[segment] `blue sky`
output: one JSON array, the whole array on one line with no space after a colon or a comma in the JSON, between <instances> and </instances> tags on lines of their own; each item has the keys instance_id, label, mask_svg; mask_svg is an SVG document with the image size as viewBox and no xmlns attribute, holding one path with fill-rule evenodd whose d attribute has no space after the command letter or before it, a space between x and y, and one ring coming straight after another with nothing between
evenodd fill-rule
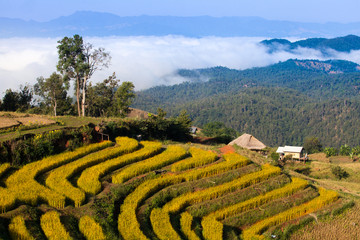
<instances>
[{"instance_id":1,"label":"blue sky","mask_svg":"<svg viewBox=\"0 0 360 240\"><path fill-rule=\"evenodd\" d=\"M0 17L4 17L19 18L27 20L47 21L62 16L70 15L76 11L86 10L108 12L123 16L150 15L194 16L204 15L215 16L257 16L273 20L284 20L306 22L316 22L320 23L329 22L341 22L343 23L360 21L360 13L359 15L360 4L360 0L256 0L101 0L0 0Z\"/></svg>"}]
</instances>

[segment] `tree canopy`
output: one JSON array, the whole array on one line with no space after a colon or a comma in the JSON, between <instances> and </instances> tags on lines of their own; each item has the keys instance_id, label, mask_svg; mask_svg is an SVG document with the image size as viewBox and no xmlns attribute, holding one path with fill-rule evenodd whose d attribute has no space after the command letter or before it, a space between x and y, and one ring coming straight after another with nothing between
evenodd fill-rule
<instances>
[{"instance_id":1,"label":"tree canopy","mask_svg":"<svg viewBox=\"0 0 360 240\"><path fill-rule=\"evenodd\" d=\"M77 106L77 111L79 116L85 116L86 96L86 92L87 82L96 71L100 70L104 67L108 67L110 62L110 54L103 48L94 49L92 44L88 43L84 43L83 38L77 34L72 37L64 37L62 40L58 41L58 54L59 58L57 66L57 70L67 78L73 79L75 83Z\"/></svg>"},{"instance_id":2,"label":"tree canopy","mask_svg":"<svg viewBox=\"0 0 360 240\"><path fill-rule=\"evenodd\" d=\"M116 92L115 94L115 98L116 104L115 102L116 114L117 114L124 117L129 111L129 107L132 103L134 98L135 98L134 85L132 82L123 82L119 87Z\"/></svg>"},{"instance_id":3,"label":"tree canopy","mask_svg":"<svg viewBox=\"0 0 360 240\"><path fill-rule=\"evenodd\" d=\"M66 102L67 98L67 91L69 87L69 82L60 75L55 72L48 78L38 77L37 82L34 86L35 93L40 96L44 99L45 104L53 106L52 107L54 116L57 116L57 112L58 106L63 107L69 102Z\"/></svg>"},{"instance_id":4,"label":"tree canopy","mask_svg":"<svg viewBox=\"0 0 360 240\"><path fill-rule=\"evenodd\" d=\"M322 145L317 137L313 136L309 137L307 137L305 138L303 146L304 148L309 154L314 153L321 152L322 150Z\"/></svg>"}]
</instances>

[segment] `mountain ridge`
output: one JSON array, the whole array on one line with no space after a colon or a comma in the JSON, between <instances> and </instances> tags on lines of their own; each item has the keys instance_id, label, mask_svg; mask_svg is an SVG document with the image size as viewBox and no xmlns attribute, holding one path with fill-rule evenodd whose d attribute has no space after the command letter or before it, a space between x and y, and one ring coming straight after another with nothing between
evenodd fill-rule
<instances>
[{"instance_id":1,"label":"mountain ridge","mask_svg":"<svg viewBox=\"0 0 360 240\"><path fill-rule=\"evenodd\" d=\"M46 22L28 21L18 19L4 18L0 18L0 37L57 37L67 35L79 34L85 36L150 36L181 35L189 37L203 37L208 36L231 37L241 36L256 37L282 37L297 36L295 37L333 36L346 35L351 34L360 35L360 22L350 23L326 23L322 24L318 23L307 23L273 20L268 20L258 17L222 17L200 16L187 17L167 16L150 16L146 15L136 16L119 16L111 13L87 11L81 11L67 16L63 16Z\"/></svg>"},{"instance_id":2,"label":"mountain ridge","mask_svg":"<svg viewBox=\"0 0 360 240\"><path fill-rule=\"evenodd\" d=\"M319 50L328 55L332 55L327 51L330 49L340 52L344 52L348 53L353 50L360 50L360 37L353 35L348 35L343 37L329 38L331 39L325 38L310 38L303 40L292 42L286 39L276 39L264 40L259 43L265 46L268 48L268 52L272 53L278 51L284 51L292 52L298 48L308 48L315 49Z\"/></svg>"}]
</instances>

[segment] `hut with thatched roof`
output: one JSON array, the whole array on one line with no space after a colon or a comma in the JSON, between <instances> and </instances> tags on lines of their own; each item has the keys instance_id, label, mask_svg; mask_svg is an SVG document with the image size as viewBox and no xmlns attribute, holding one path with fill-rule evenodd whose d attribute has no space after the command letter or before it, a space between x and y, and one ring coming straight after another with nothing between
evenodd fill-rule
<instances>
[{"instance_id":1,"label":"hut with thatched roof","mask_svg":"<svg viewBox=\"0 0 360 240\"><path fill-rule=\"evenodd\" d=\"M245 133L246 134L244 134L230 142L228 145L233 145L235 144L243 148L245 148L256 151L261 151L266 148L266 145L253 136Z\"/></svg>"}]
</instances>

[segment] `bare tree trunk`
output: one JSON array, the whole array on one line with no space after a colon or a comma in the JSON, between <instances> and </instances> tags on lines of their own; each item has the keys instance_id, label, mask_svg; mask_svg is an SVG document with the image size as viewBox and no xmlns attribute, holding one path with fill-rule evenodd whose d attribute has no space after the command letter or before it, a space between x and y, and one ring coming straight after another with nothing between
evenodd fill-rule
<instances>
[{"instance_id":1,"label":"bare tree trunk","mask_svg":"<svg viewBox=\"0 0 360 240\"><path fill-rule=\"evenodd\" d=\"M57 108L57 103L55 91L53 91L53 95L54 109L54 115L56 118L57 114L56 110Z\"/></svg>"},{"instance_id":2,"label":"bare tree trunk","mask_svg":"<svg viewBox=\"0 0 360 240\"><path fill-rule=\"evenodd\" d=\"M55 118L57 115L57 110L56 112L57 108L57 102L55 98L54 103L54 114Z\"/></svg>"},{"instance_id":3,"label":"bare tree trunk","mask_svg":"<svg viewBox=\"0 0 360 240\"><path fill-rule=\"evenodd\" d=\"M82 115L84 118L85 114L85 104L86 90L86 86L87 76L84 76L83 84L82 95Z\"/></svg>"},{"instance_id":4,"label":"bare tree trunk","mask_svg":"<svg viewBox=\"0 0 360 240\"><path fill-rule=\"evenodd\" d=\"M77 78L77 87L76 91L77 105L78 114L79 118L81 116L80 107L80 80L78 76Z\"/></svg>"}]
</instances>

